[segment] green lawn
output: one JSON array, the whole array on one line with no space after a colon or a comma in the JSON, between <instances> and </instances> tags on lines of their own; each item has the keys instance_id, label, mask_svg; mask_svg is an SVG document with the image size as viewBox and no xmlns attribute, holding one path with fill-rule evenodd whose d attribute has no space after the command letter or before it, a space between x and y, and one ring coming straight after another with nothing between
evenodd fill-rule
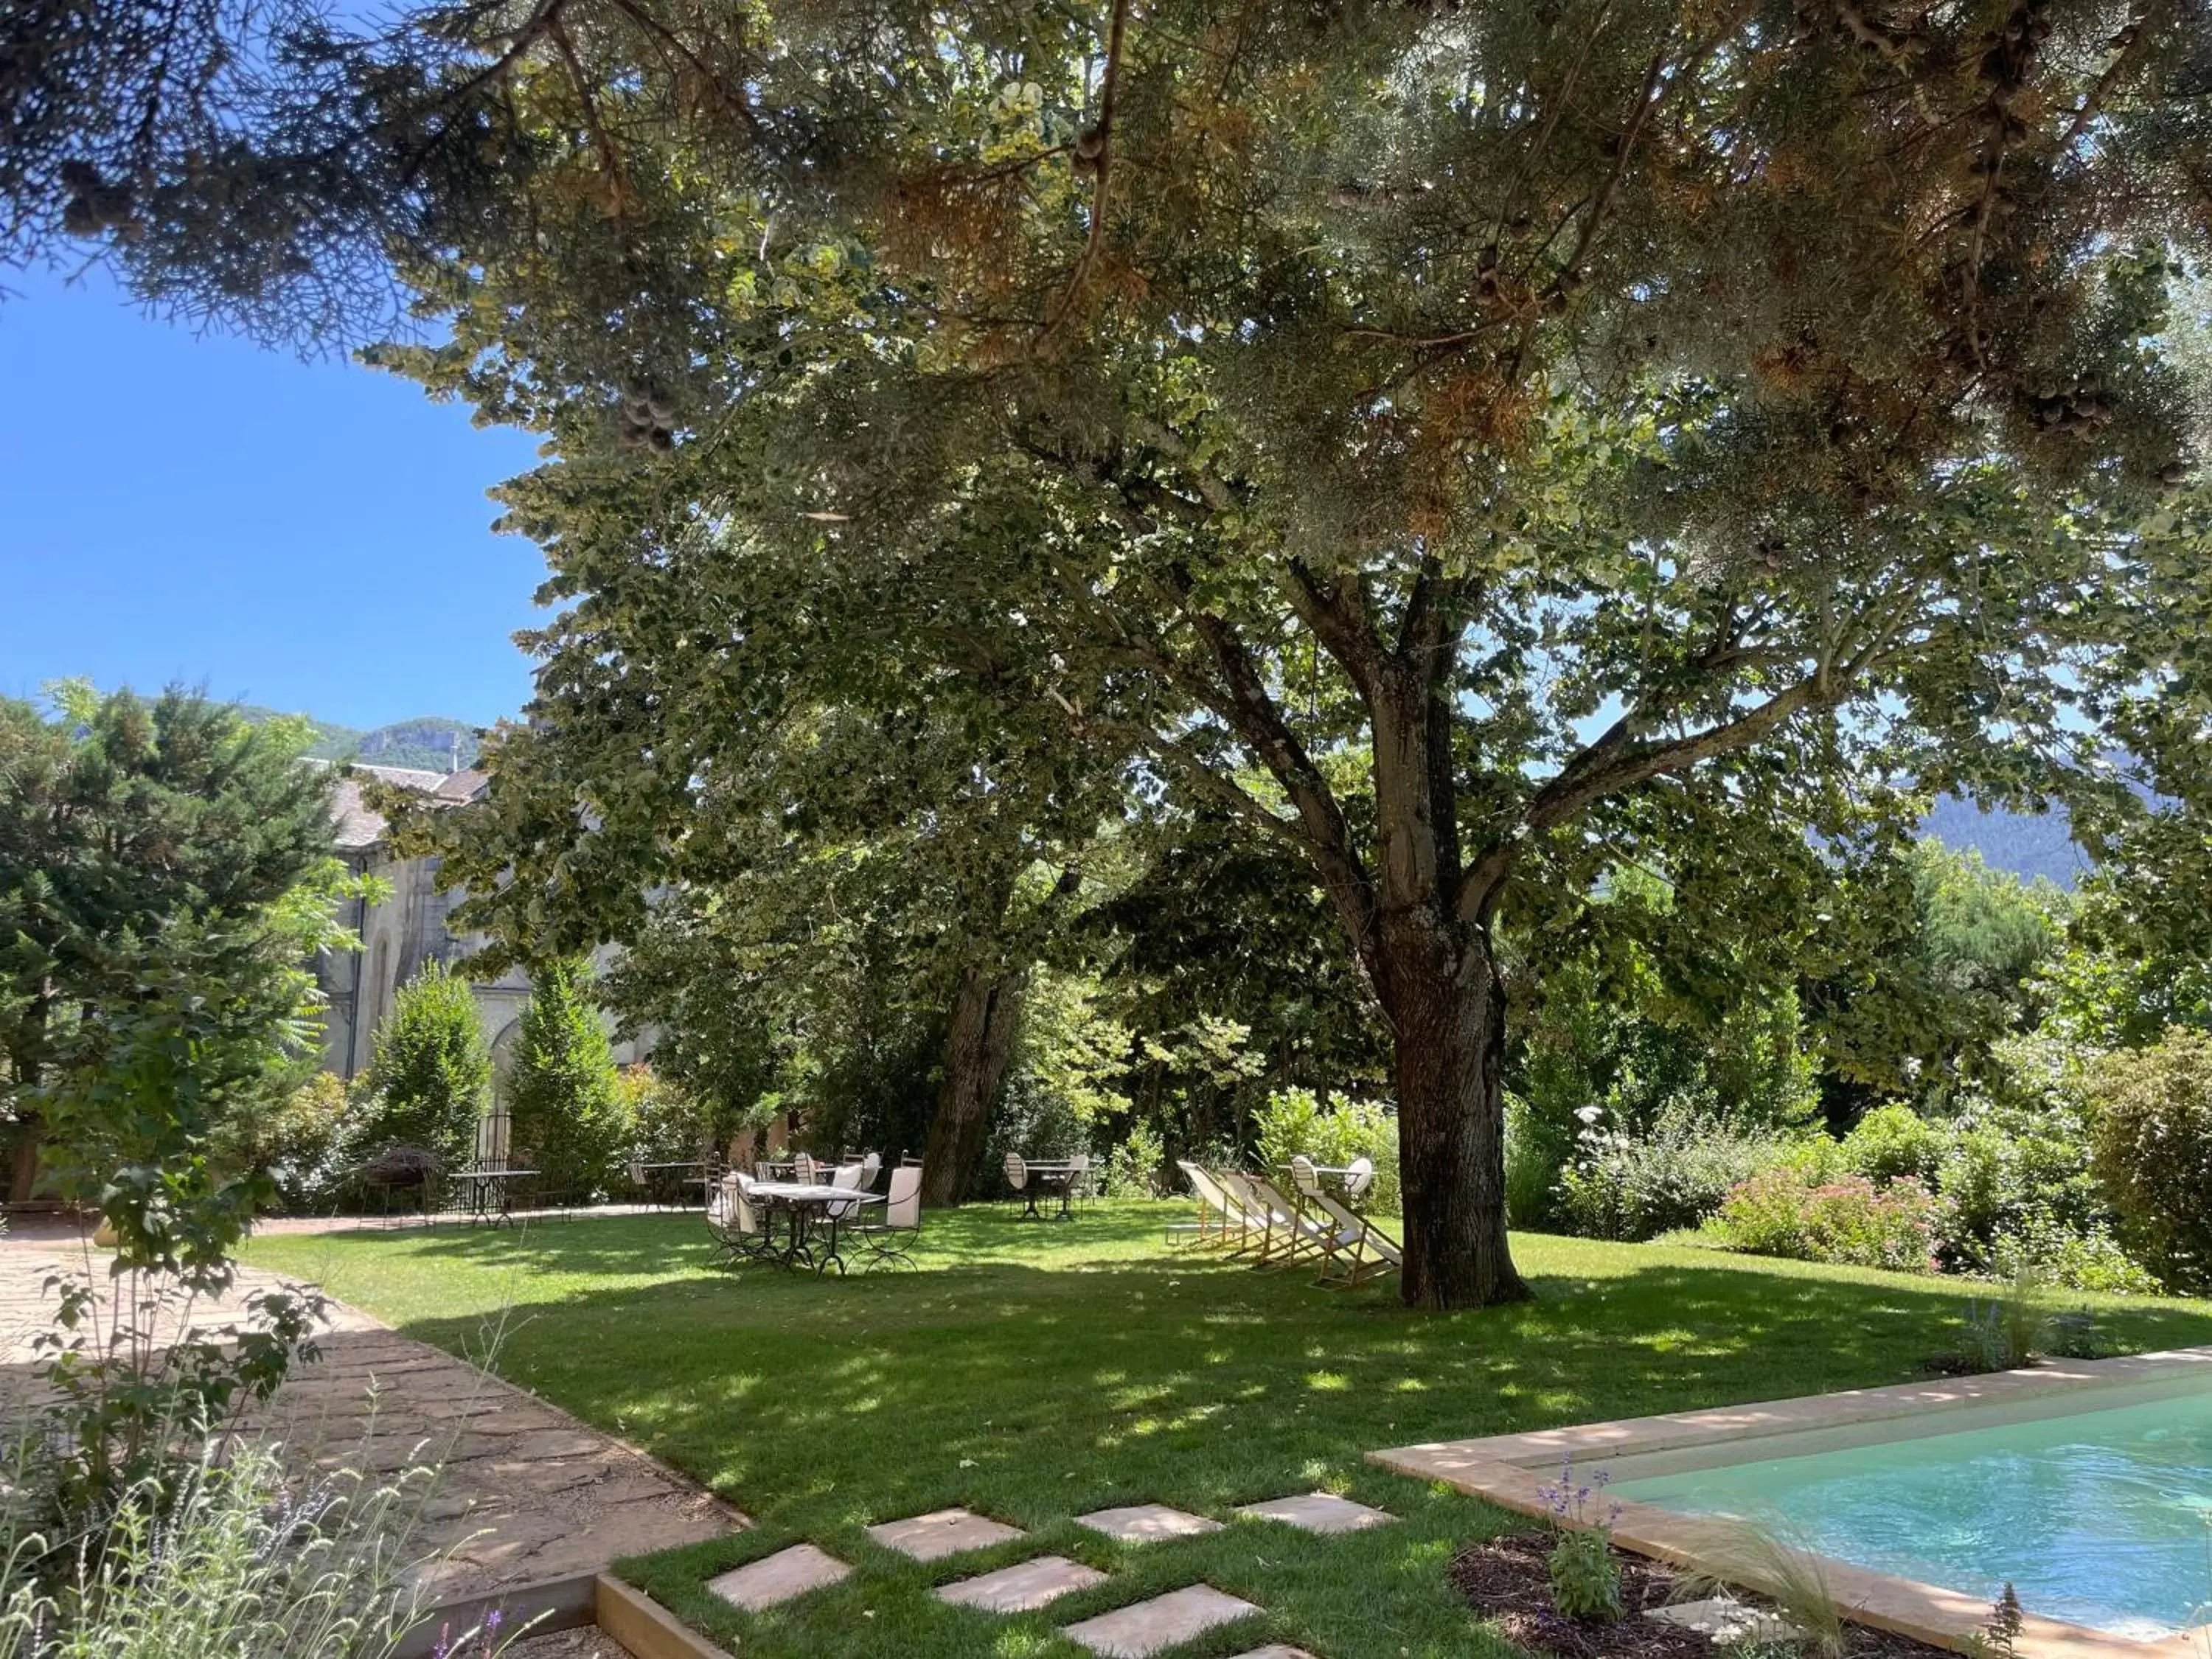
<instances>
[{"instance_id":1,"label":"green lawn","mask_svg":"<svg viewBox=\"0 0 2212 1659\"><path fill-rule=\"evenodd\" d=\"M245 1254L255 1264L313 1279L410 1334L475 1356L498 1331L501 1371L706 1482L761 1523L731 1539L627 1565L624 1574L743 1655L911 1659L1080 1654L1053 1626L1201 1579L1269 1610L1181 1652L1201 1659L1279 1639L1331 1659L1400 1659L1492 1650L1443 1579L1455 1546L1505 1523L1496 1510L1364 1465L1363 1453L1386 1445L1907 1380L1928 1355L1955 1345L1964 1293L1940 1281L1671 1249L1522 1236L1516 1251L1540 1293L1534 1304L1445 1317L1407 1314L1384 1288L1340 1293L1162 1243L1171 1205L1102 1205L1070 1226L1020 1225L988 1207L929 1220L921 1270L834 1279L715 1270L696 1215L557 1222L522 1234L453 1230L258 1239ZM1335 1490L1402 1516L1402 1524L1328 1540L1248 1522L1204 1538L1123 1548L1073 1524L1069 1516L1105 1505L1156 1499L1219 1517L1237 1504L1316 1488ZM1113 1578L1043 1613L1011 1620L944 1607L928 1594L933 1584L1048 1551L1091 1562ZM738 1615L698 1588L706 1577L806 1538L860 1569L842 1585L759 1618ZM1024 1526L1032 1536L984 1555L921 1567L872 1545L862 1526L957 1504ZM2212 1341L2212 1305L2141 1302L2102 1304L2107 1340L2130 1350Z\"/></svg>"}]
</instances>

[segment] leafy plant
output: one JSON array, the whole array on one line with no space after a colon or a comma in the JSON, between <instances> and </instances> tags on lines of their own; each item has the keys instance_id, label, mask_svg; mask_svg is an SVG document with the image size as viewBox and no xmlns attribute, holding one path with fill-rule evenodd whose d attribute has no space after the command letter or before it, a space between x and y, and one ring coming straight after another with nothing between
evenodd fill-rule
<instances>
[{"instance_id":1,"label":"leafy plant","mask_svg":"<svg viewBox=\"0 0 2212 1659\"><path fill-rule=\"evenodd\" d=\"M447 1170L465 1164L473 1154L478 1126L488 1103L492 1069L473 995L467 983L434 959L398 991L393 1008L378 1031L369 1079L370 1104L363 1127L364 1151L378 1144L404 1144L428 1148Z\"/></svg>"},{"instance_id":2,"label":"leafy plant","mask_svg":"<svg viewBox=\"0 0 2212 1659\"><path fill-rule=\"evenodd\" d=\"M2090 1071L2091 1125L2095 1173L2118 1218L2121 1238L2170 1289L2187 1293L2212 1290L2212 1208L2203 1199L2212 1189L2212 1035L2175 1027L2151 1048L2107 1054Z\"/></svg>"},{"instance_id":3,"label":"leafy plant","mask_svg":"<svg viewBox=\"0 0 2212 1659\"><path fill-rule=\"evenodd\" d=\"M604 1193L622 1147L625 1127L611 1044L586 990L587 971L582 962L564 958L540 964L533 970L532 994L521 1016L508 1090L512 1144L517 1163L537 1169L541 1190L561 1198L590 1198Z\"/></svg>"},{"instance_id":4,"label":"leafy plant","mask_svg":"<svg viewBox=\"0 0 2212 1659\"><path fill-rule=\"evenodd\" d=\"M1560 1174L1557 1209L1565 1230L1580 1236L1627 1241L1647 1240L1673 1230L1694 1226L1717 1213L1731 1192L1760 1171L1782 1163L1789 1144L1770 1133L1750 1132L1691 1112L1670 1113L1646 1136L1593 1133L1586 1139L1577 1161Z\"/></svg>"},{"instance_id":5,"label":"leafy plant","mask_svg":"<svg viewBox=\"0 0 2212 1659\"><path fill-rule=\"evenodd\" d=\"M279 1447L258 1443L219 1449L212 1443L174 1478L135 1483L104 1515L97 1529L70 1539L23 1530L18 1519L0 1569L0 1659L384 1659L421 1615L422 1597L413 1581L425 1555L415 1541L436 1472L420 1467L380 1486L343 1469L303 1491L288 1477ZM443 1633L437 1652L455 1659L490 1659L519 1636L494 1612L480 1626Z\"/></svg>"},{"instance_id":6,"label":"leafy plant","mask_svg":"<svg viewBox=\"0 0 2212 1659\"><path fill-rule=\"evenodd\" d=\"M2033 1266L2020 1267L2002 1296L1971 1302L1965 1316L1967 1337L1966 1353L1985 1370L2023 1368L2043 1356L2091 1358L2098 1352L2094 1316L2087 1310L2062 1310L2052 1304L2046 1281Z\"/></svg>"},{"instance_id":7,"label":"leafy plant","mask_svg":"<svg viewBox=\"0 0 2212 1659\"><path fill-rule=\"evenodd\" d=\"M1558 1480L1539 1488L1539 1493L1560 1534L1546 1559L1554 1605L1564 1616L1589 1622L1613 1622L1624 1616L1621 1569L1611 1543L1611 1528L1619 1513L1619 1504L1607 1501L1600 1512L1598 1502L1611 1477L1601 1469L1589 1481L1578 1483L1571 1455L1563 1460Z\"/></svg>"},{"instance_id":8,"label":"leafy plant","mask_svg":"<svg viewBox=\"0 0 2212 1659\"><path fill-rule=\"evenodd\" d=\"M1728 1247L1749 1253L1922 1273L1932 1271L1936 1205L1932 1197L1915 1182L1902 1179L1881 1189L1862 1176L1815 1182L1796 1170L1781 1169L1758 1175L1731 1192L1716 1216L1715 1229Z\"/></svg>"},{"instance_id":9,"label":"leafy plant","mask_svg":"<svg viewBox=\"0 0 2212 1659\"><path fill-rule=\"evenodd\" d=\"M1263 1167L1277 1170L1301 1153L1323 1167L1342 1168L1364 1155L1375 1165L1375 1181L1362 1200L1362 1206L1385 1213L1395 1213L1400 1207L1397 1127L1394 1115L1378 1103L1342 1099L1327 1105L1310 1090L1296 1088L1274 1091L1254 1117L1257 1156Z\"/></svg>"},{"instance_id":10,"label":"leafy plant","mask_svg":"<svg viewBox=\"0 0 2212 1659\"><path fill-rule=\"evenodd\" d=\"M1829 1583L1820 1556L1795 1546L1768 1528L1747 1519L1714 1522L1713 1541L1700 1546L1701 1565L1679 1572L1670 1593L1676 1600L1689 1601L1724 1595L1738 1586L1767 1596L1784 1621L1802 1633L1798 1650L1816 1659L1843 1659L1849 1646L1849 1629L1842 1607Z\"/></svg>"}]
</instances>

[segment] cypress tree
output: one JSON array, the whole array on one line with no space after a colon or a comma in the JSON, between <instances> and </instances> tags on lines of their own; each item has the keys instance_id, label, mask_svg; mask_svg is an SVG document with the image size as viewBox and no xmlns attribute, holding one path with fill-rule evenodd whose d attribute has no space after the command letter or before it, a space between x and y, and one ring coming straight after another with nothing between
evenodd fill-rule
<instances>
[{"instance_id":1,"label":"cypress tree","mask_svg":"<svg viewBox=\"0 0 2212 1659\"><path fill-rule=\"evenodd\" d=\"M539 1187L550 1194L586 1198L601 1191L621 1140L623 1122L613 1051L587 990L588 971L583 962L571 958L556 961L533 974L532 995L522 1016L509 1094L513 1157L517 1163L539 1170Z\"/></svg>"},{"instance_id":2,"label":"cypress tree","mask_svg":"<svg viewBox=\"0 0 2212 1659\"><path fill-rule=\"evenodd\" d=\"M449 1170L467 1164L473 1157L477 1127L489 1097L492 1066L469 985L434 960L399 991L392 1012L378 1032L370 1082L376 1107L370 1137L375 1144L420 1146L434 1152Z\"/></svg>"}]
</instances>

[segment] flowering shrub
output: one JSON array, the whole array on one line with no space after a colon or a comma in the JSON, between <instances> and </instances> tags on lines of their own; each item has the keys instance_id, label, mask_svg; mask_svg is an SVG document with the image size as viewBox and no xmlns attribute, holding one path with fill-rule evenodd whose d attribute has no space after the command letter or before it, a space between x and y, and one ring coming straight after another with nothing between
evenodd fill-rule
<instances>
[{"instance_id":1,"label":"flowering shrub","mask_svg":"<svg viewBox=\"0 0 2212 1659\"><path fill-rule=\"evenodd\" d=\"M1787 1158L1790 1143L1770 1133L1748 1132L1707 1117L1685 1114L1665 1115L1645 1138L1600 1133L1593 1123L1584 1133L1576 1163L1560 1174L1556 1208L1565 1231L1578 1236L1625 1241L1644 1241L1672 1230L1695 1226L1712 1216L1735 1187Z\"/></svg>"},{"instance_id":2,"label":"flowering shrub","mask_svg":"<svg viewBox=\"0 0 2212 1659\"><path fill-rule=\"evenodd\" d=\"M1774 1256L1917 1272L1932 1272L1937 1202L1916 1180L1899 1179L1881 1188L1863 1176L1848 1176L1816 1182L1793 1170L1778 1170L1759 1174L1739 1185L1723 1203L1714 1226L1731 1249Z\"/></svg>"}]
</instances>

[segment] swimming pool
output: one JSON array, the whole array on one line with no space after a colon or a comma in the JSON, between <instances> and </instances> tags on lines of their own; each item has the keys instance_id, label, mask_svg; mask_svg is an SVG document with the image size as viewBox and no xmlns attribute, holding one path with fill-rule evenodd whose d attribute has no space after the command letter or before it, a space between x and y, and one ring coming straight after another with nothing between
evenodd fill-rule
<instances>
[{"instance_id":1,"label":"swimming pool","mask_svg":"<svg viewBox=\"0 0 2212 1659\"><path fill-rule=\"evenodd\" d=\"M1977 1653L1996 1595L2009 1580L2027 1609L2016 1650L2022 1659L2212 1659L2212 1347L2094 1361L2062 1361L2021 1370L1373 1450L1369 1461L1547 1520L1564 1459L1580 1484L1606 1470L1618 1504L1614 1542L1756 1589L1778 1589L1746 1547L1741 1518L1808 1556L1827 1593L1854 1620Z\"/></svg>"},{"instance_id":2,"label":"swimming pool","mask_svg":"<svg viewBox=\"0 0 2212 1659\"><path fill-rule=\"evenodd\" d=\"M2212 1590L2207 1552L2212 1508L2212 1392L1851 1449L1756 1461L1623 1481L1613 1488L1620 1498L1684 1513L1737 1516L1821 1554L1991 1600L2009 1580L2026 1605L2051 1617L2118 1635L2147 1640L2202 1622Z\"/></svg>"}]
</instances>

